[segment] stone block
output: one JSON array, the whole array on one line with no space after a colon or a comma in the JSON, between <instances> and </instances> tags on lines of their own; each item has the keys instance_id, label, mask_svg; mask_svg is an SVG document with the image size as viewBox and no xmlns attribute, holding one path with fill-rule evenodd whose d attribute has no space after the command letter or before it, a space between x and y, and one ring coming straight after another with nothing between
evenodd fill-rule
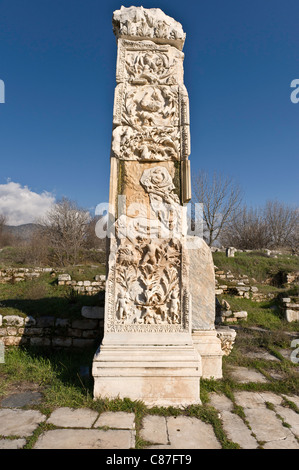
<instances>
[{"instance_id":1,"label":"stone block","mask_svg":"<svg viewBox=\"0 0 299 470\"><path fill-rule=\"evenodd\" d=\"M236 248L232 247L228 247L226 250L226 256L229 257L234 257L236 250L237 252Z\"/></svg>"},{"instance_id":2,"label":"stone block","mask_svg":"<svg viewBox=\"0 0 299 470\"><path fill-rule=\"evenodd\" d=\"M288 322L290 322L299 321L299 311L294 310L290 309L286 309L285 312L285 317Z\"/></svg>"},{"instance_id":3,"label":"stone block","mask_svg":"<svg viewBox=\"0 0 299 470\"><path fill-rule=\"evenodd\" d=\"M24 318L20 316L16 315L4 315L2 319L3 323L8 326L23 326L24 324Z\"/></svg>"},{"instance_id":4,"label":"stone block","mask_svg":"<svg viewBox=\"0 0 299 470\"><path fill-rule=\"evenodd\" d=\"M104 317L104 307L96 306L83 306L81 310L81 315L86 318L91 319L103 319Z\"/></svg>"},{"instance_id":5,"label":"stone block","mask_svg":"<svg viewBox=\"0 0 299 470\"><path fill-rule=\"evenodd\" d=\"M98 331L96 330L80 330L82 333L82 338L86 338L93 339L97 338L99 335Z\"/></svg>"},{"instance_id":6,"label":"stone block","mask_svg":"<svg viewBox=\"0 0 299 470\"><path fill-rule=\"evenodd\" d=\"M26 317L24 321L26 327L30 327L31 326L36 325L36 321L34 317L33 319L33 317L29 315L29 316Z\"/></svg>"},{"instance_id":7,"label":"stone block","mask_svg":"<svg viewBox=\"0 0 299 470\"><path fill-rule=\"evenodd\" d=\"M51 341L49 338L43 337L31 337L30 340L30 345L34 346L43 347L47 347L51 346Z\"/></svg>"},{"instance_id":8,"label":"stone block","mask_svg":"<svg viewBox=\"0 0 299 470\"><path fill-rule=\"evenodd\" d=\"M248 315L246 311L240 311L238 312L233 312L233 316L236 318L248 319L247 318Z\"/></svg>"},{"instance_id":9,"label":"stone block","mask_svg":"<svg viewBox=\"0 0 299 470\"><path fill-rule=\"evenodd\" d=\"M41 328L50 327L54 326L55 321L55 317L51 316L46 316L42 317L38 317L36 320L36 326Z\"/></svg>"},{"instance_id":10,"label":"stone block","mask_svg":"<svg viewBox=\"0 0 299 470\"><path fill-rule=\"evenodd\" d=\"M41 336L43 333L43 328L30 327L30 328L25 329L24 334L24 335L29 336Z\"/></svg>"},{"instance_id":11,"label":"stone block","mask_svg":"<svg viewBox=\"0 0 299 470\"><path fill-rule=\"evenodd\" d=\"M58 282L61 281L71 281L71 277L70 274L61 274L59 275L58 276Z\"/></svg>"},{"instance_id":12,"label":"stone block","mask_svg":"<svg viewBox=\"0 0 299 470\"><path fill-rule=\"evenodd\" d=\"M16 336L18 331L16 327L7 327L7 334L10 336Z\"/></svg>"},{"instance_id":13,"label":"stone block","mask_svg":"<svg viewBox=\"0 0 299 470\"><path fill-rule=\"evenodd\" d=\"M187 242L190 266L189 269L189 285L191 297L192 311L192 329L205 330L214 329L215 317L215 280L214 265L211 250L201 237L188 237Z\"/></svg>"},{"instance_id":14,"label":"stone block","mask_svg":"<svg viewBox=\"0 0 299 470\"><path fill-rule=\"evenodd\" d=\"M5 336L7 337L3 337L3 342L5 345L6 346L18 346L23 343L24 345L25 341L21 338L23 337L15 336Z\"/></svg>"},{"instance_id":15,"label":"stone block","mask_svg":"<svg viewBox=\"0 0 299 470\"><path fill-rule=\"evenodd\" d=\"M86 348L90 347L94 345L94 341L95 340L91 339L80 338L76 339L74 337L73 342L73 346L75 347L82 348Z\"/></svg>"},{"instance_id":16,"label":"stone block","mask_svg":"<svg viewBox=\"0 0 299 470\"><path fill-rule=\"evenodd\" d=\"M52 340L52 346L57 347L70 347L72 344L72 338L64 337L53 337Z\"/></svg>"},{"instance_id":17,"label":"stone block","mask_svg":"<svg viewBox=\"0 0 299 470\"><path fill-rule=\"evenodd\" d=\"M87 329L95 329L98 325L98 321L95 319L74 319L76 320L72 320L72 328Z\"/></svg>"},{"instance_id":18,"label":"stone block","mask_svg":"<svg viewBox=\"0 0 299 470\"><path fill-rule=\"evenodd\" d=\"M61 318L57 318L55 322L55 326L60 328L64 328L69 326L70 325L70 321L69 319Z\"/></svg>"},{"instance_id":19,"label":"stone block","mask_svg":"<svg viewBox=\"0 0 299 470\"><path fill-rule=\"evenodd\" d=\"M73 337L79 338L82 337L82 334L84 330L77 328L68 328L67 333L68 336Z\"/></svg>"},{"instance_id":20,"label":"stone block","mask_svg":"<svg viewBox=\"0 0 299 470\"><path fill-rule=\"evenodd\" d=\"M217 330L193 330L192 337L193 343L201 358L202 368L202 378L211 378L218 379L222 378L222 359L223 353L221 347L221 342L217 335Z\"/></svg>"}]
</instances>

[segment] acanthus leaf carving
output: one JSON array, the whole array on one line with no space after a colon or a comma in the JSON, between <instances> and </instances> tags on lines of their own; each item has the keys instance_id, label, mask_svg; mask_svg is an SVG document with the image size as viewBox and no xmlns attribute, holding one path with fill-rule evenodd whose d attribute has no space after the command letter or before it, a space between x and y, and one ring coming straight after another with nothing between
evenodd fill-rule
<instances>
[{"instance_id":1,"label":"acanthus leaf carving","mask_svg":"<svg viewBox=\"0 0 299 470\"><path fill-rule=\"evenodd\" d=\"M112 145L112 150L117 157L124 160L157 161L176 160L180 160L180 131L176 128L150 128L136 129L129 126L118 126L113 130Z\"/></svg>"},{"instance_id":2,"label":"acanthus leaf carving","mask_svg":"<svg viewBox=\"0 0 299 470\"><path fill-rule=\"evenodd\" d=\"M116 87L114 107L114 124L117 125L121 124L131 126L141 130L144 126L157 127L174 127L179 125L180 119L178 105L178 86L166 86L161 85L157 86L148 85L140 86L133 86L121 84Z\"/></svg>"}]
</instances>

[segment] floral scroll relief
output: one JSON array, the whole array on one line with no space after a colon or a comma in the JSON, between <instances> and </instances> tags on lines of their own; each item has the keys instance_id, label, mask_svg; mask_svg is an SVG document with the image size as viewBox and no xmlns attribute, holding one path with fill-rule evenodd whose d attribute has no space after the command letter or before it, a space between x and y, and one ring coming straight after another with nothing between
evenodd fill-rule
<instances>
[{"instance_id":1,"label":"floral scroll relief","mask_svg":"<svg viewBox=\"0 0 299 470\"><path fill-rule=\"evenodd\" d=\"M118 126L113 130L112 150L117 157L124 160L156 161L179 160L180 158L180 134L178 128L145 128L137 130L129 126Z\"/></svg>"},{"instance_id":2,"label":"floral scroll relief","mask_svg":"<svg viewBox=\"0 0 299 470\"><path fill-rule=\"evenodd\" d=\"M131 7L127 8L122 6L120 10L115 11L113 15L113 30L117 37L124 36L130 36L154 38L179 39L183 42L185 38L185 34L180 23L165 14L164 12L157 8L153 9L146 9L141 6L139 7Z\"/></svg>"},{"instance_id":3,"label":"floral scroll relief","mask_svg":"<svg viewBox=\"0 0 299 470\"><path fill-rule=\"evenodd\" d=\"M168 171L164 166L157 166L144 170L140 180L140 183L149 195L150 205L158 220L172 232L176 236L181 236L183 228L182 225L183 218L182 207L178 195L174 192L175 188L171 176Z\"/></svg>"},{"instance_id":4,"label":"floral scroll relief","mask_svg":"<svg viewBox=\"0 0 299 470\"><path fill-rule=\"evenodd\" d=\"M117 252L116 297L116 323L121 324L179 324L181 320L180 293L180 271L181 249L180 242L175 240L158 240L140 239L138 244L133 244L124 239L120 244Z\"/></svg>"},{"instance_id":5,"label":"floral scroll relief","mask_svg":"<svg viewBox=\"0 0 299 470\"><path fill-rule=\"evenodd\" d=\"M163 201L169 204L179 204L180 202L178 195L174 193L175 186L173 183L172 178L168 171L166 167L162 166L156 166L151 168L144 170L140 180L141 185L144 187L145 191L149 194L151 202L158 201Z\"/></svg>"},{"instance_id":6,"label":"floral scroll relief","mask_svg":"<svg viewBox=\"0 0 299 470\"><path fill-rule=\"evenodd\" d=\"M127 54L125 63L125 67L129 83L136 85L157 84L177 84L176 70L177 66L175 59L171 59L168 54L162 52L140 51L139 53L133 52Z\"/></svg>"},{"instance_id":7,"label":"floral scroll relief","mask_svg":"<svg viewBox=\"0 0 299 470\"><path fill-rule=\"evenodd\" d=\"M172 127L179 125L178 98L178 89L174 86L148 86L134 87L127 87L124 92L122 113L121 118L121 123L135 127L139 129L145 126L157 127L161 126Z\"/></svg>"}]
</instances>

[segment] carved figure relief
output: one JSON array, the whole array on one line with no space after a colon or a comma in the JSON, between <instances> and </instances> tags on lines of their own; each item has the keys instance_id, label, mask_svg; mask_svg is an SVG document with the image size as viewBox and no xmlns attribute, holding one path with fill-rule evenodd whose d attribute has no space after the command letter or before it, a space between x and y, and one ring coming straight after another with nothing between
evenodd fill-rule
<instances>
[{"instance_id":1,"label":"carved figure relief","mask_svg":"<svg viewBox=\"0 0 299 470\"><path fill-rule=\"evenodd\" d=\"M183 42L185 38L185 33L184 33L181 25L172 18L166 15L158 8L150 10L147 10L142 7L132 7L126 8L122 6L120 10L114 12L113 23L114 33L118 36L132 36L153 38L181 39Z\"/></svg>"},{"instance_id":2,"label":"carved figure relief","mask_svg":"<svg viewBox=\"0 0 299 470\"><path fill-rule=\"evenodd\" d=\"M180 242L174 239L168 240L139 239L138 244L134 244L127 240L122 240L118 248L116 260L117 264L116 283L117 296L115 309L116 313L116 322L120 324L179 324L181 320L180 297L180 270L181 248Z\"/></svg>"},{"instance_id":3,"label":"carved figure relief","mask_svg":"<svg viewBox=\"0 0 299 470\"><path fill-rule=\"evenodd\" d=\"M119 39L118 48L116 79L118 83L127 82L133 85L183 85L183 66L184 54L175 48L167 44L163 45L158 45L151 41L136 42L123 39Z\"/></svg>"},{"instance_id":4,"label":"carved figure relief","mask_svg":"<svg viewBox=\"0 0 299 470\"><path fill-rule=\"evenodd\" d=\"M177 83L175 75L176 71L176 63L174 59L170 60L169 55L161 52L154 52L142 51L138 53L135 52L127 53L125 64L128 80L132 84L136 85L157 84L175 84Z\"/></svg>"},{"instance_id":5,"label":"carved figure relief","mask_svg":"<svg viewBox=\"0 0 299 470\"><path fill-rule=\"evenodd\" d=\"M180 159L180 134L177 128L145 128L137 130L129 126L118 126L113 130L112 146L112 150L117 157L124 160L157 161L176 160Z\"/></svg>"},{"instance_id":6,"label":"carved figure relief","mask_svg":"<svg viewBox=\"0 0 299 470\"><path fill-rule=\"evenodd\" d=\"M173 127L179 125L178 98L178 89L174 86L151 86L147 85L139 87L126 87L123 94L123 102L122 111L120 119L120 123L132 126L140 130L143 126L160 127ZM118 91L122 92L123 88Z\"/></svg>"},{"instance_id":7,"label":"carved figure relief","mask_svg":"<svg viewBox=\"0 0 299 470\"><path fill-rule=\"evenodd\" d=\"M121 194L127 201L119 211L115 226L115 236L110 253L109 270L107 281L107 314L105 324L108 331L142 332L147 331L186 331L189 327L189 296L187 284L188 272L188 258L182 238L182 229L184 214L180 199L182 190L180 166L174 162L187 158L189 146L189 107L188 96L183 83L183 47L185 35L180 25L158 9L146 10L141 7L122 8L114 14L113 23L118 42L117 70L116 77L118 84L115 91L113 118L114 129L112 135L112 157L121 160L117 165L117 182L113 198Z\"/></svg>"}]
</instances>

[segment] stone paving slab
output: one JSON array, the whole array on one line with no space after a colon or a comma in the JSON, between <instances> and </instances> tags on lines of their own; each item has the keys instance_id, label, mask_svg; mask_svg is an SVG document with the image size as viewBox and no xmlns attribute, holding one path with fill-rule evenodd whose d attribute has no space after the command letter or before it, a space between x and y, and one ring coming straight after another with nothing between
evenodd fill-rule
<instances>
[{"instance_id":1,"label":"stone paving slab","mask_svg":"<svg viewBox=\"0 0 299 470\"><path fill-rule=\"evenodd\" d=\"M178 416L176 417L167 417L166 419L169 438L172 447L178 449L221 449L221 446L216 438L212 425L203 422L197 418L182 416Z\"/></svg>"},{"instance_id":2,"label":"stone paving slab","mask_svg":"<svg viewBox=\"0 0 299 470\"><path fill-rule=\"evenodd\" d=\"M102 427L106 426L110 428L127 429L131 429L131 430L135 429L135 414L126 412L103 412L99 417L97 421L95 422L94 427Z\"/></svg>"},{"instance_id":3,"label":"stone paving slab","mask_svg":"<svg viewBox=\"0 0 299 470\"><path fill-rule=\"evenodd\" d=\"M242 406L247 420L258 441L269 443L266 448L279 448L279 445L285 444L284 446L297 444L288 428L283 425L281 420L277 417L275 412L267 408L265 402L269 402L279 407L279 403L281 402L281 397L275 394L268 392L259 393L253 392L235 392L235 398L238 405Z\"/></svg>"},{"instance_id":4,"label":"stone paving slab","mask_svg":"<svg viewBox=\"0 0 299 470\"><path fill-rule=\"evenodd\" d=\"M260 383L264 383L268 382L268 381L264 375L257 371L253 369L249 369L245 367L235 366L231 366L229 369L229 373L233 378L235 380L240 383L247 383L251 382Z\"/></svg>"},{"instance_id":5,"label":"stone paving slab","mask_svg":"<svg viewBox=\"0 0 299 470\"><path fill-rule=\"evenodd\" d=\"M259 406L264 406L265 402L264 398L260 395L262 394L255 392L242 391L238 392L234 392L234 397L237 404L238 405L247 408L256 408Z\"/></svg>"},{"instance_id":6,"label":"stone paving slab","mask_svg":"<svg viewBox=\"0 0 299 470\"><path fill-rule=\"evenodd\" d=\"M252 436L251 432L242 419L242 418L235 414L227 411L221 411L221 419L223 424L223 428L228 438L229 439L237 444L239 444L242 449L253 449L258 448L259 445L255 438Z\"/></svg>"},{"instance_id":7,"label":"stone paving slab","mask_svg":"<svg viewBox=\"0 0 299 470\"><path fill-rule=\"evenodd\" d=\"M276 413L280 415L284 420L286 422L291 426L291 430L295 435L299 437L299 414L289 408L281 406L276 406L275 409Z\"/></svg>"},{"instance_id":8,"label":"stone paving slab","mask_svg":"<svg viewBox=\"0 0 299 470\"><path fill-rule=\"evenodd\" d=\"M140 432L140 436L143 440L162 445L166 445L169 443L167 429L166 418L161 416L153 416L149 415L145 416L142 422L142 428Z\"/></svg>"},{"instance_id":9,"label":"stone paving slab","mask_svg":"<svg viewBox=\"0 0 299 470\"><path fill-rule=\"evenodd\" d=\"M294 403L297 407L299 410L299 396L293 396L295 395L289 396L291 395L284 395L283 393L283 397L284 397L288 400Z\"/></svg>"},{"instance_id":10,"label":"stone paving slab","mask_svg":"<svg viewBox=\"0 0 299 470\"><path fill-rule=\"evenodd\" d=\"M83 408L79 409L72 409L67 407L59 408L52 412L51 416L48 418L47 423L52 424L58 427L71 428L91 428L97 417L98 413L92 410Z\"/></svg>"},{"instance_id":11,"label":"stone paving slab","mask_svg":"<svg viewBox=\"0 0 299 470\"><path fill-rule=\"evenodd\" d=\"M223 411L231 411L233 408L233 403L229 398L224 395L213 392L209 396L210 399L209 404L218 410L222 412Z\"/></svg>"},{"instance_id":12,"label":"stone paving slab","mask_svg":"<svg viewBox=\"0 0 299 470\"><path fill-rule=\"evenodd\" d=\"M229 439L238 444L244 449L255 449L261 442L264 449L299 449L299 443L295 436L299 436L299 414L293 410L283 406L283 397L271 392L257 392L239 391L234 393L234 398L237 404L243 407L244 412L251 429L247 427L241 417L232 412L234 403L224 395L211 392L209 404L218 410L224 431ZM39 437L33 448L40 449L126 449L135 448L135 414L123 412L105 412L101 414L89 409L74 409L63 407L52 412L47 422L64 429L57 429L46 431ZM195 417L179 416L166 417L155 415L146 415L143 419L139 438L152 443L146 449L220 449L221 446L216 437L212 426ZM46 418L40 411L3 408L0 411L0 449L16 449L23 448L26 444L24 437L30 437L40 423L45 422ZM295 403L299 403L299 396L285 396ZM273 410L266 407L268 402L274 406ZM279 416L287 423L288 427L284 426ZM112 429L95 429L104 426ZM15 435L15 439L10 438Z\"/></svg>"},{"instance_id":13,"label":"stone paving slab","mask_svg":"<svg viewBox=\"0 0 299 470\"><path fill-rule=\"evenodd\" d=\"M268 402L276 406L276 405L280 405L282 403L283 399L281 396L271 392L258 392L258 394L264 402L264 403Z\"/></svg>"},{"instance_id":14,"label":"stone paving slab","mask_svg":"<svg viewBox=\"0 0 299 470\"><path fill-rule=\"evenodd\" d=\"M246 353L246 357L254 359L261 359L269 361L279 362L279 359L271 354L267 351L251 351Z\"/></svg>"},{"instance_id":15,"label":"stone paving slab","mask_svg":"<svg viewBox=\"0 0 299 470\"><path fill-rule=\"evenodd\" d=\"M40 392L36 391L26 391L24 392L18 393L14 393L5 398L1 401L1 407L6 408L20 408L25 406L34 405L40 403L42 399L42 395Z\"/></svg>"},{"instance_id":16,"label":"stone paving slab","mask_svg":"<svg viewBox=\"0 0 299 470\"><path fill-rule=\"evenodd\" d=\"M259 444L258 444L256 440L251 434L251 432L244 422L239 416L232 412L233 406L233 402L228 398L224 395L222 395L215 393L210 393L210 405L217 409L220 413L220 418L222 422L224 431L229 439L234 442L240 445L241 448L246 449L252 449L257 448Z\"/></svg>"},{"instance_id":17,"label":"stone paving slab","mask_svg":"<svg viewBox=\"0 0 299 470\"><path fill-rule=\"evenodd\" d=\"M130 430L111 430L81 429L59 429L47 431L41 435L34 446L34 449L126 449L135 448L135 432Z\"/></svg>"},{"instance_id":18,"label":"stone paving slab","mask_svg":"<svg viewBox=\"0 0 299 470\"><path fill-rule=\"evenodd\" d=\"M258 408L243 408L247 419L252 430L256 436L257 440L265 442L276 441L285 439L289 436L289 432L287 428L283 426L281 421L276 417L275 412L271 410L264 407L259 406Z\"/></svg>"},{"instance_id":19,"label":"stone paving slab","mask_svg":"<svg viewBox=\"0 0 299 470\"><path fill-rule=\"evenodd\" d=\"M26 437L31 435L39 424L47 418L43 414L38 411L34 410L7 409L5 408L0 410L0 436L13 436Z\"/></svg>"},{"instance_id":20,"label":"stone paving slab","mask_svg":"<svg viewBox=\"0 0 299 470\"><path fill-rule=\"evenodd\" d=\"M286 439L275 441L270 441L263 445L263 449L282 449L280 450L287 449L289 450L294 449L299 449L299 445L293 435L289 434L286 438Z\"/></svg>"},{"instance_id":21,"label":"stone paving slab","mask_svg":"<svg viewBox=\"0 0 299 470\"><path fill-rule=\"evenodd\" d=\"M0 439L0 450L3 449L11 449L9 450L22 449L26 444L26 440L24 439Z\"/></svg>"}]
</instances>

